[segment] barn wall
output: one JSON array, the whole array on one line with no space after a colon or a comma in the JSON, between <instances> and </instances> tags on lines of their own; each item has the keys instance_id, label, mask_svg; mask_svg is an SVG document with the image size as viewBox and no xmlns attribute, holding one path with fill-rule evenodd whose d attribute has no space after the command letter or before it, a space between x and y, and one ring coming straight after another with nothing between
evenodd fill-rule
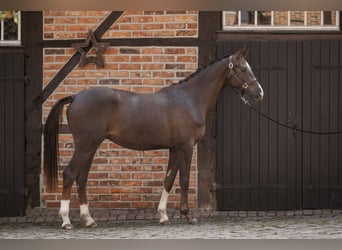
<instances>
[{"instance_id":1,"label":"barn wall","mask_svg":"<svg viewBox=\"0 0 342 250\"><path fill-rule=\"evenodd\" d=\"M198 48L179 46L174 47L148 46L139 46L131 47L110 47L104 52L105 67L101 68L91 64L81 68L77 66L63 81L43 105L43 124L54 102L63 97L94 86L104 86L144 93L152 93L169 84L175 83L194 72L198 66ZM168 155L168 150L144 151L134 151L123 148L106 140L99 148L95 156L88 180L88 199L91 207L106 208L148 208L157 207L160 197L167 165ZM198 15L197 11L175 12L150 12L136 11L125 12L102 38L198 38ZM43 13L44 19L43 40L86 39L89 29L94 30L110 12L102 11L47 11ZM74 48L56 47L43 49L43 81L45 87L50 81L75 52ZM189 207L197 207L197 150L195 146L190 174ZM73 143L71 134L60 134L60 166L66 166L71 158L73 151ZM43 180L42 197L43 206L50 207L58 207L61 196L62 182L60 171L58 189L56 193L47 192ZM179 208L179 187L177 178L169 200L168 207ZM78 207L77 193L74 185L72 192L71 207Z\"/></svg>"}]
</instances>

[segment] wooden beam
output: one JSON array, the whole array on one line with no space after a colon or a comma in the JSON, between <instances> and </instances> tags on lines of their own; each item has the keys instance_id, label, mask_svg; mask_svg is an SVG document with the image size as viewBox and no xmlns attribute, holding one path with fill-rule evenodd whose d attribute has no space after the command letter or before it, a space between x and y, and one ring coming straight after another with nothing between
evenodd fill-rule
<instances>
[{"instance_id":1,"label":"wooden beam","mask_svg":"<svg viewBox=\"0 0 342 250\"><path fill-rule=\"evenodd\" d=\"M34 102L37 104L41 104L45 102L54 90L58 87L61 82L74 68L78 63L81 55L77 52L75 52L75 53L69 60L62 68L53 78L39 95L35 98ZM104 34L118 18L122 15L123 11L113 11L98 27L94 32L95 39L99 41ZM91 49L91 45L89 47L85 49L85 51L89 51Z\"/></svg>"},{"instance_id":2,"label":"wooden beam","mask_svg":"<svg viewBox=\"0 0 342 250\"><path fill-rule=\"evenodd\" d=\"M26 181L25 186L27 190L27 206L35 207L40 206L40 184L41 162L41 133L42 127L41 123L42 117L42 105L36 105L33 101L35 98L41 91L43 83L43 54L41 45L43 34L43 15L42 11L21 11L22 25L22 46L24 47L25 59L25 177Z\"/></svg>"},{"instance_id":3,"label":"wooden beam","mask_svg":"<svg viewBox=\"0 0 342 250\"><path fill-rule=\"evenodd\" d=\"M110 44L110 46L127 46L131 47L138 46L179 46L183 47L192 46L198 46L198 38L133 38L135 39L129 38L113 38L109 39L102 39L97 41L101 42L105 42ZM76 39L78 40L47 40L43 41L43 48L69 48L72 43L80 43L85 40Z\"/></svg>"},{"instance_id":4,"label":"wooden beam","mask_svg":"<svg viewBox=\"0 0 342 250\"><path fill-rule=\"evenodd\" d=\"M198 143L198 204L199 208L212 209L216 209L216 187L214 186L216 179L216 143L217 145L216 136L216 108L208 114L206 122L206 131L204 136ZM207 11L200 11L199 16L199 65L202 66L207 64L216 59L216 46L217 32L221 30L221 12Z\"/></svg>"}]
</instances>

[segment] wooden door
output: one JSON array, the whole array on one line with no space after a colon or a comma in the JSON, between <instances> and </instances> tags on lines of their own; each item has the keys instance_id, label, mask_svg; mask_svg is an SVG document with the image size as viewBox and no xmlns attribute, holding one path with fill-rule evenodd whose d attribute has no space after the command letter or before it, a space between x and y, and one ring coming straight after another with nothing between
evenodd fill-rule
<instances>
[{"instance_id":1,"label":"wooden door","mask_svg":"<svg viewBox=\"0 0 342 250\"><path fill-rule=\"evenodd\" d=\"M323 133L323 134L303 133L303 208L342 208L342 134L324 134L336 131L342 131L342 40L313 40L311 41L304 41L303 46L303 128L315 132Z\"/></svg>"},{"instance_id":2,"label":"wooden door","mask_svg":"<svg viewBox=\"0 0 342 250\"><path fill-rule=\"evenodd\" d=\"M25 211L24 160L24 97L24 54L22 49L17 48L13 49L7 48L0 50L0 216L16 216L23 215Z\"/></svg>"},{"instance_id":3,"label":"wooden door","mask_svg":"<svg viewBox=\"0 0 342 250\"><path fill-rule=\"evenodd\" d=\"M342 131L342 59L341 40L276 40L226 41L218 44L218 56L232 53L244 45L248 45L251 51L248 59L256 76L264 89L265 95L264 100L252 106L272 120L268 119L244 105L230 88L226 88L222 94L217 106L218 122L218 148L217 193L218 209L223 210L276 210L291 209L340 208L342 204L342 134L335 133L327 135L316 134Z\"/></svg>"}]
</instances>

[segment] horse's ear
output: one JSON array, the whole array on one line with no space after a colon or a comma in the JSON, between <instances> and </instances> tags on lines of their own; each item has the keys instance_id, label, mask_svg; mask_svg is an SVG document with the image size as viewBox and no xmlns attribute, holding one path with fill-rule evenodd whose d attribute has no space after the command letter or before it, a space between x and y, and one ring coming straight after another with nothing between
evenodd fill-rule
<instances>
[{"instance_id":1,"label":"horse's ear","mask_svg":"<svg viewBox=\"0 0 342 250\"><path fill-rule=\"evenodd\" d=\"M243 57L246 58L248 54L249 51L249 47L245 46L245 47L239 50L234 54L235 58Z\"/></svg>"},{"instance_id":2,"label":"horse's ear","mask_svg":"<svg viewBox=\"0 0 342 250\"><path fill-rule=\"evenodd\" d=\"M242 50L241 48L241 52L240 56L244 57L245 58L246 58L249 52L249 47L245 46Z\"/></svg>"}]
</instances>

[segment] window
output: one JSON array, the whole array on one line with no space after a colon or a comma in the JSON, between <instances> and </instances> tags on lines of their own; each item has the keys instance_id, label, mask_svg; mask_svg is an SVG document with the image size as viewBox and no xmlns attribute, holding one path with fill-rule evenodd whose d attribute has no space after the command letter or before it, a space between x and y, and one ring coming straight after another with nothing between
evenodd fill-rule
<instances>
[{"instance_id":1,"label":"window","mask_svg":"<svg viewBox=\"0 0 342 250\"><path fill-rule=\"evenodd\" d=\"M240 30L273 30L277 31L282 30L288 30L329 31L336 31L340 30L339 11L223 11L223 29L228 31L229 30L239 31Z\"/></svg>"},{"instance_id":2,"label":"window","mask_svg":"<svg viewBox=\"0 0 342 250\"><path fill-rule=\"evenodd\" d=\"M3 45L20 45L21 43L21 23L20 12L18 11L0 11L0 46Z\"/></svg>"}]
</instances>

